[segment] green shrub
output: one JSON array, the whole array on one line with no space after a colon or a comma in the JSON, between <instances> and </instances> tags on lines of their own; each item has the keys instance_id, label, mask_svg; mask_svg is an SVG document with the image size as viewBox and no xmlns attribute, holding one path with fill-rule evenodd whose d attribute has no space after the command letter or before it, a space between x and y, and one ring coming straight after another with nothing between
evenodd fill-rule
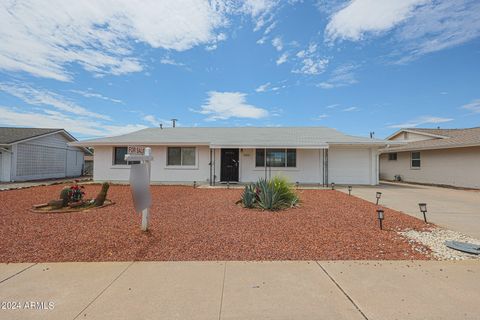
<instances>
[{"instance_id":1,"label":"green shrub","mask_svg":"<svg viewBox=\"0 0 480 320\"><path fill-rule=\"evenodd\" d=\"M267 180L262 178L257 181L257 183L245 186L241 201L244 207L248 208L257 207L262 209L271 211L291 207L297 204L299 201L298 197L294 191L293 186L285 178L276 176L273 179Z\"/></svg>"}]
</instances>

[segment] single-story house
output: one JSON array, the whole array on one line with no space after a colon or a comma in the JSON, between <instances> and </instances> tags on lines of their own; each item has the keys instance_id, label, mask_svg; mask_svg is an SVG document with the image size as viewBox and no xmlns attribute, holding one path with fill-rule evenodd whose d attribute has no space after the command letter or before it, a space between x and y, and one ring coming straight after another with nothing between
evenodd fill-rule
<instances>
[{"instance_id":1,"label":"single-story house","mask_svg":"<svg viewBox=\"0 0 480 320\"><path fill-rule=\"evenodd\" d=\"M253 182L260 178L267 178L277 175L283 175L291 181L306 184L357 184L374 185L378 184L378 148L386 147L387 141L346 135L336 130L323 127L257 127L215 128L197 127L193 128L175 127L173 128L150 128L118 136L75 142L70 145L94 148L94 181L129 181L129 164L124 160L130 146L151 147L153 158L151 172L152 182L163 183L185 183L214 184L220 182Z\"/></svg>"},{"instance_id":2,"label":"single-story house","mask_svg":"<svg viewBox=\"0 0 480 320\"><path fill-rule=\"evenodd\" d=\"M84 163L84 153L89 151L82 147L68 146L69 142L78 141L64 129L26 128L0 127L0 182L22 181L81 176Z\"/></svg>"},{"instance_id":3,"label":"single-story house","mask_svg":"<svg viewBox=\"0 0 480 320\"><path fill-rule=\"evenodd\" d=\"M402 145L393 145L381 150L380 163L380 178L387 180L401 180L409 182L471 188L480 188L480 127L463 129L401 129L390 136L386 139L393 142L406 142Z\"/></svg>"}]
</instances>

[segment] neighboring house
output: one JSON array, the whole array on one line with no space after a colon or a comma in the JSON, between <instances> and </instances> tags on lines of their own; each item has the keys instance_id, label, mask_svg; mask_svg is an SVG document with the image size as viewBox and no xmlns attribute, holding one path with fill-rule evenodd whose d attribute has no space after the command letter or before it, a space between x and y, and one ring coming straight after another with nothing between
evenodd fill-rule
<instances>
[{"instance_id":1,"label":"neighboring house","mask_svg":"<svg viewBox=\"0 0 480 320\"><path fill-rule=\"evenodd\" d=\"M345 135L333 129L321 127L294 127L272 128L246 127L232 128L150 128L119 136L76 142L70 145L94 148L94 181L129 181L129 166L124 159L128 146L140 146L151 147L154 159L152 163L151 176L153 182L166 183L190 183L194 181L205 184L212 184L220 182L250 182L280 174L292 181L307 184L357 184L376 185L378 181L378 149L386 145L387 141Z\"/></svg>"},{"instance_id":2,"label":"neighboring house","mask_svg":"<svg viewBox=\"0 0 480 320\"><path fill-rule=\"evenodd\" d=\"M472 188L480 188L480 127L465 129L401 129L390 136L386 139L395 142L407 142L403 145L391 146L382 150L380 158L380 179L393 180L399 179L409 182Z\"/></svg>"},{"instance_id":3,"label":"neighboring house","mask_svg":"<svg viewBox=\"0 0 480 320\"><path fill-rule=\"evenodd\" d=\"M83 158L85 152L89 152L84 147L78 147L68 146L68 143L77 140L63 129L24 128L0 127L0 181L4 182L15 181L22 181L55 178L70 177L80 176L82 172L84 162Z\"/></svg>"}]
</instances>

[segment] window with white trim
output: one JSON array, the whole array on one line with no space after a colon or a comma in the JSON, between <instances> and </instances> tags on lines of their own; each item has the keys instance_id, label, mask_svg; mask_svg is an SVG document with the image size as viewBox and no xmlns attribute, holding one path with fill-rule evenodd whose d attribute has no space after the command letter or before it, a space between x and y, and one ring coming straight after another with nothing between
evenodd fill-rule
<instances>
[{"instance_id":1,"label":"window with white trim","mask_svg":"<svg viewBox=\"0 0 480 320\"><path fill-rule=\"evenodd\" d=\"M167 166L195 166L196 162L196 147L167 147Z\"/></svg>"},{"instance_id":2,"label":"window with white trim","mask_svg":"<svg viewBox=\"0 0 480 320\"><path fill-rule=\"evenodd\" d=\"M256 167L296 167L296 149L276 149L270 148L272 149L256 149L256 155L255 162Z\"/></svg>"},{"instance_id":3,"label":"window with white trim","mask_svg":"<svg viewBox=\"0 0 480 320\"><path fill-rule=\"evenodd\" d=\"M420 152L411 152L411 168L419 169L421 166L421 156Z\"/></svg>"}]
</instances>

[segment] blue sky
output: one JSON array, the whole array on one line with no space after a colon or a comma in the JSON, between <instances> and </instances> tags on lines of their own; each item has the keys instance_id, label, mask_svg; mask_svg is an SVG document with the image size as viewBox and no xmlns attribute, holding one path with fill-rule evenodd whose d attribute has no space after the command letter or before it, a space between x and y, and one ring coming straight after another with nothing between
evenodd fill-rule
<instances>
[{"instance_id":1,"label":"blue sky","mask_svg":"<svg viewBox=\"0 0 480 320\"><path fill-rule=\"evenodd\" d=\"M473 0L416 0L294 1L254 0L204 1L198 0L134 2L125 1L86 1L67 3L63 1L3 1L0 5L0 126L64 127L79 139L119 134L162 124L169 127L171 118L178 118L180 126L329 126L350 134L366 136L373 130L377 137L386 137L400 127L471 127L480 125L480 2Z\"/></svg>"}]
</instances>

